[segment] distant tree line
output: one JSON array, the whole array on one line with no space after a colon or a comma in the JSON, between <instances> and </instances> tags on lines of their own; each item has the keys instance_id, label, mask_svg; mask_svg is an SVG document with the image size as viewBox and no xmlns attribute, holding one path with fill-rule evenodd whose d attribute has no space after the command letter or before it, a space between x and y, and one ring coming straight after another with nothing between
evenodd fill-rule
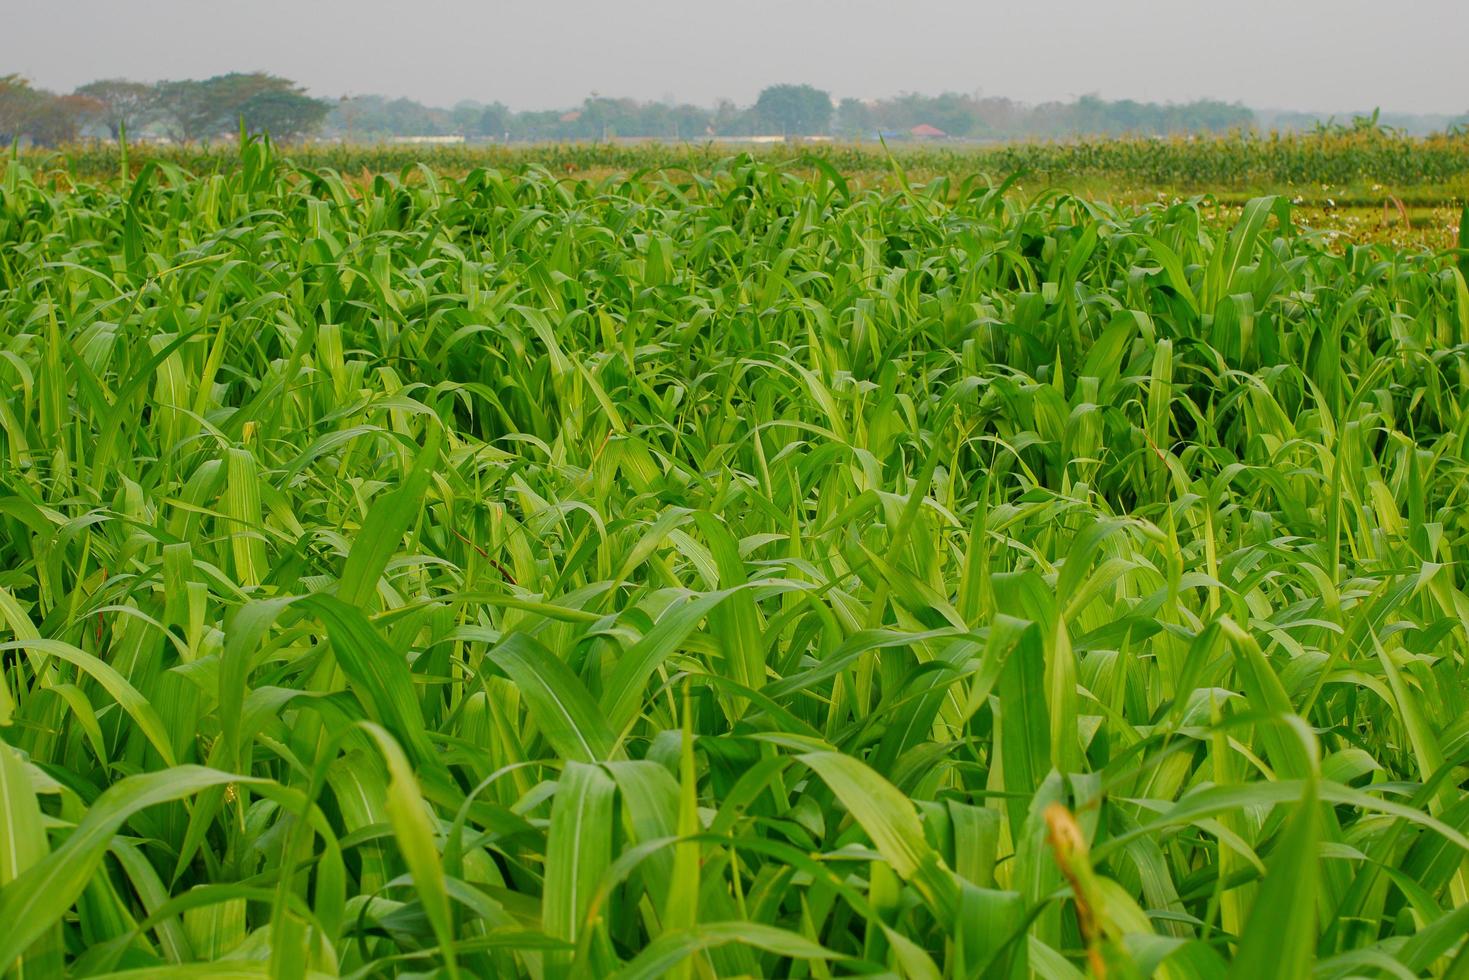
<instances>
[{"instance_id":1,"label":"distant tree line","mask_svg":"<svg viewBox=\"0 0 1469 980\"><path fill-rule=\"evenodd\" d=\"M17 75L0 76L0 140L55 145L84 137L117 138L121 132L188 143L265 130L282 142L313 136L367 142L403 137L462 137L469 140L518 141L595 141L619 138L647 138L690 141L749 136L830 136L844 139L907 138L915 131L964 139L1060 138L1091 135L1163 135L1261 129L1300 130L1335 124L1329 119L1309 113L1257 112L1239 104L1209 100L1162 104L1084 96L1073 101L1032 105L976 93L904 94L880 100L832 99L829 93L809 85L780 84L767 87L749 107L724 99L709 107L592 95L571 109L515 111L498 102L463 101L448 109L377 95L350 96L331 101L311 97L295 82L269 73L228 73L205 79L144 83L123 79L95 80L66 95L39 89ZM1469 125L1466 116L1371 116L1370 125L1422 134Z\"/></svg>"},{"instance_id":2,"label":"distant tree line","mask_svg":"<svg viewBox=\"0 0 1469 980\"><path fill-rule=\"evenodd\" d=\"M32 87L27 80L15 74L0 76L0 142L7 144L24 138L43 145L53 145L75 139L86 119L98 107L91 100L79 95L63 96Z\"/></svg>"},{"instance_id":3,"label":"distant tree line","mask_svg":"<svg viewBox=\"0 0 1469 980\"><path fill-rule=\"evenodd\" d=\"M834 110L829 95L809 86L780 85L767 88L754 106L740 107L725 99L710 107L607 97L594 94L572 109L514 111L502 104L462 101L450 109L435 108L407 99L372 95L344 98L332 107L322 131L349 139L377 139L401 136L439 136L460 135L466 138L513 141L592 141L622 137L700 141L718 136L809 135L825 133Z\"/></svg>"},{"instance_id":4,"label":"distant tree line","mask_svg":"<svg viewBox=\"0 0 1469 980\"><path fill-rule=\"evenodd\" d=\"M833 127L839 135L854 137L871 133L902 135L919 126L930 126L952 137L990 139L1092 135L1159 135L1247 130L1256 124L1254 113L1243 105L1207 100L1178 104L1141 103L1131 100L1111 101L1088 95L1068 103L1052 102L1031 106L1010 99L953 93L934 96L907 94L879 101L841 100Z\"/></svg>"},{"instance_id":5,"label":"distant tree line","mask_svg":"<svg viewBox=\"0 0 1469 980\"><path fill-rule=\"evenodd\" d=\"M124 131L137 135L152 133L180 142L195 142L245 131L253 133L268 132L281 141L295 139L318 131L331 109L331 103L308 96L294 81L265 73L229 73L201 80L169 80L148 84L122 79L92 81L69 94L59 94L35 87L17 75L0 76L0 141L26 140L43 146L56 145L89 135L116 138Z\"/></svg>"},{"instance_id":6,"label":"distant tree line","mask_svg":"<svg viewBox=\"0 0 1469 980\"><path fill-rule=\"evenodd\" d=\"M1218 132L1251 128L1256 120L1250 108L1208 100L1179 105L1104 100L1090 95L1072 102L1029 106L1010 100L949 93L936 96L907 94L876 102L845 99L835 105L828 93L808 85L773 85L763 90L753 105L742 107L724 99L712 107L591 96L575 109L515 112L498 103L463 102L445 111L409 100L367 96L344 99L327 115L325 132L360 139L413 135L462 135L470 139L579 141L626 137L694 140L717 137L828 135L850 139L908 135L913 128L925 124L956 138L1056 137L1089 134Z\"/></svg>"}]
</instances>

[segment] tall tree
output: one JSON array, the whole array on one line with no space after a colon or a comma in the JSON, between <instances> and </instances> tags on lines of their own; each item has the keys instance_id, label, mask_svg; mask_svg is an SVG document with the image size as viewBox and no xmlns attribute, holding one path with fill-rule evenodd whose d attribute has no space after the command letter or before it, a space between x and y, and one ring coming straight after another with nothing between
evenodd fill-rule
<instances>
[{"instance_id":1,"label":"tall tree","mask_svg":"<svg viewBox=\"0 0 1469 980\"><path fill-rule=\"evenodd\" d=\"M0 76L0 143L8 144L28 134L30 126L49 94L32 87L29 80L16 74Z\"/></svg>"},{"instance_id":2,"label":"tall tree","mask_svg":"<svg viewBox=\"0 0 1469 980\"><path fill-rule=\"evenodd\" d=\"M99 117L102 110L101 104L96 100L87 96L73 94L58 96L45 91L28 124L28 133L37 145L53 147L76 141L84 124Z\"/></svg>"},{"instance_id":3,"label":"tall tree","mask_svg":"<svg viewBox=\"0 0 1469 980\"><path fill-rule=\"evenodd\" d=\"M328 112L328 128L347 134L351 137L372 139L391 136L441 135L451 133L455 124L450 114L407 99L390 99L377 95L362 95L343 98Z\"/></svg>"},{"instance_id":4,"label":"tall tree","mask_svg":"<svg viewBox=\"0 0 1469 980\"><path fill-rule=\"evenodd\" d=\"M716 135L729 136L754 135L757 128L757 122L751 109L738 106L729 98L721 98L716 103L712 116L711 124Z\"/></svg>"},{"instance_id":5,"label":"tall tree","mask_svg":"<svg viewBox=\"0 0 1469 980\"><path fill-rule=\"evenodd\" d=\"M331 107L327 102L312 98L299 91L264 91L253 96L238 108L245 130L254 133L267 132L276 140L287 141L296 139L313 131L322 123Z\"/></svg>"},{"instance_id":6,"label":"tall tree","mask_svg":"<svg viewBox=\"0 0 1469 980\"><path fill-rule=\"evenodd\" d=\"M152 110L154 90L151 85L124 79L105 79L91 82L77 88L73 94L95 100L99 107L96 114L99 122L106 125L113 139L117 139L124 127L130 131L139 128Z\"/></svg>"},{"instance_id":7,"label":"tall tree","mask_svg":"<svg viewBox=\"0 0 1469 980\"><path fill-rule=\"evenodd\" d=\"M156 104L172 136L183 141L193 141L234 130L242 123L251 131L270 130L280 138L286 139L301 135L319 124L330 109L330 105L310 98L291 80L264 73L228 73L200 81L177 81L160 83L156 90Z\"/></svg>"},{"instance_id":8,"label":"tall tree","mask_svg":"<svg viewBox=\"0 0 1469 980\"><path fill-rule=\"evenodd\" d=\"M469 131L475 135L498 140L503 139L510 128L513 113L503 104L497 102L481 108L477 121L473 121Z\"/></svg>"},{"instance_id":9,"label":"tall tree","mask_svg":"<svg viewBox=\"0 0 1469 980\"><path fill-rule=\"evenodd\" d=\"M162 123L169 136L180 142L193 142L219 133L224 115L216 95L207 81L182 80L161 82L155 87L153 99Z\"/></svg>"},{"instance_id":10,"label":"tall tree","mask_svg":"<svg viewBox=\"0 0 1469 980\"><path fill-rule=\"evenodd\" d=\"M88 97L75 95L61 96L32 86L29 81L17 75L0 76L0 144L27 138L40 146L56 146L76 139L84 122L89 118L95 118L101 109L100 103Z\"/></svg>"},{"instance_id":11,"label":"tall tree","mask_svg":"<svg viewBox=\"0 0 1469 980\"><path fill-rule=\"evenodd\" d=\"M756 115L768 125L787 135L812 135L826 132L830 123L833 107L829 93L808 85L781 84L768 87L761 92L754 107Z\"/></svg>"},{"instance_id":12,"label":"tall tree","mask_svg":"<svg viewBox=\"0 0 1469 980\"><path fill-rule=\"evenodd\" d=\"M872 112L868 106L860 100L848 97L842 99L836 110L834 126L844 136L863 136L870 135L872 130L876 128Z\"/></svg>"}]
</instances>

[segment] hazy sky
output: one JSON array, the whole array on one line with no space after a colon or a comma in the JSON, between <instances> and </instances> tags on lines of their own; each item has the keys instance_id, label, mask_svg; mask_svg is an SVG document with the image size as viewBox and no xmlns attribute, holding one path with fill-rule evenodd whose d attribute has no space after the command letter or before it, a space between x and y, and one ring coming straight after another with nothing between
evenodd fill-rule
<instances>
[{"instance_id":1,"label":"hazy sky","mask_svg":"<svg viewBox=\"0 0 1469 980\"><path fill-rule=\"evenodd\" d=\"M256 68L298 79L318 95L381 93L446 105L463 98L503 102L516 109L572 106L591 93L710 103L721 96L748 103L769 82L811 82L839 96L876 97L901 92L978 91L1034 102L1086 94L1163 101L1211 97L1268 107L1338 111L1379 106L1389 110L1459 113L1469 109L1469 4L1462 0L863 0L67 0L0 0L0 73L18 71L46 87L64 90L97 77L185 78Z\"/></svg>"}]
</instances>

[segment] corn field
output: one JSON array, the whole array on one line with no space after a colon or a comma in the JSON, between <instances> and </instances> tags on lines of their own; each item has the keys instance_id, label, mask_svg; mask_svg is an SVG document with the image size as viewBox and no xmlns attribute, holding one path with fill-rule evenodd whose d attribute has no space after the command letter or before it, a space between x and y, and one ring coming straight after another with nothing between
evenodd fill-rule
<instances>
[{"instance_id":1,"label":"corn field","mask_svg":"<svg viewBox=\"0 0 1469 980\"><path fill-rule=\"evenodd\" d=\"M1251 186L1349 185L1363 182L1402 185L1463 184L1469 177L1469 132L1414 138L1374 129L1320 133L1100 139L947 145L809 144L757 149L754 154L780 167L817 161L850 176L889 172L894 156L906 171L961 177L980 171L1002 177L1018 170L1047 183L1078 178L1105 178L1134 185L1227 189ZM643 142L532 146L487 144L438 146L396 145L310 144L291 148L292 158L306 168L331 168L347 174L398 173L425 165L441 173L461 174L486 167L514 170L537 164L558 173L617 170L632 172L683 168L702 172L720 164L733 150L718 141L704 144ZM115 144L99 143L27 154L27 162L36 171L56 170L89 180L117 175L126 155L133 170L148 160L174 164L197 174L230 172L240 165L240 154L234 146L135 146L122 152Z\"/></svg>"},{"instance_id":2,"label":"corn field","mask_svg":"<svg viewBox=\"0 0 1469 980\"><path fill-rule=\"evenodd\" d=\"M1469 252L1326 247L1277 197L1252 200L1232 228L1214 228L1191 202L1123 209L1052 191L1024 201L979 177L858 188L841 154L793 165L744 155L661 172L579 179L535 166L343 179L359 160L283 161L254 141L227 161L150 159L125 179L10 158L0 192L0 970L13 977L648 977L1469 977L1469 593Z\"/></svg>"}]
</instances>

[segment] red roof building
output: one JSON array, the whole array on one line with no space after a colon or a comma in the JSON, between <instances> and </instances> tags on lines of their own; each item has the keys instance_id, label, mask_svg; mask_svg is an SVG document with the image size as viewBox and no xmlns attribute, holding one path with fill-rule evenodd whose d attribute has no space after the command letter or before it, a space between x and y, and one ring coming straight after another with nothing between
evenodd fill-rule
<instances>
[{"instance_id":1,"label":"red roof building","mask_svg":"<svg viewBox=\"0 0 1469 980\"><path fill-rule=\"evenodd\" d=\"M910 129L910 135L916 138L925 139L933 139L946 138L948 134L944 131L928 124L919 124Z\"/></svg>"}]
</instances>

